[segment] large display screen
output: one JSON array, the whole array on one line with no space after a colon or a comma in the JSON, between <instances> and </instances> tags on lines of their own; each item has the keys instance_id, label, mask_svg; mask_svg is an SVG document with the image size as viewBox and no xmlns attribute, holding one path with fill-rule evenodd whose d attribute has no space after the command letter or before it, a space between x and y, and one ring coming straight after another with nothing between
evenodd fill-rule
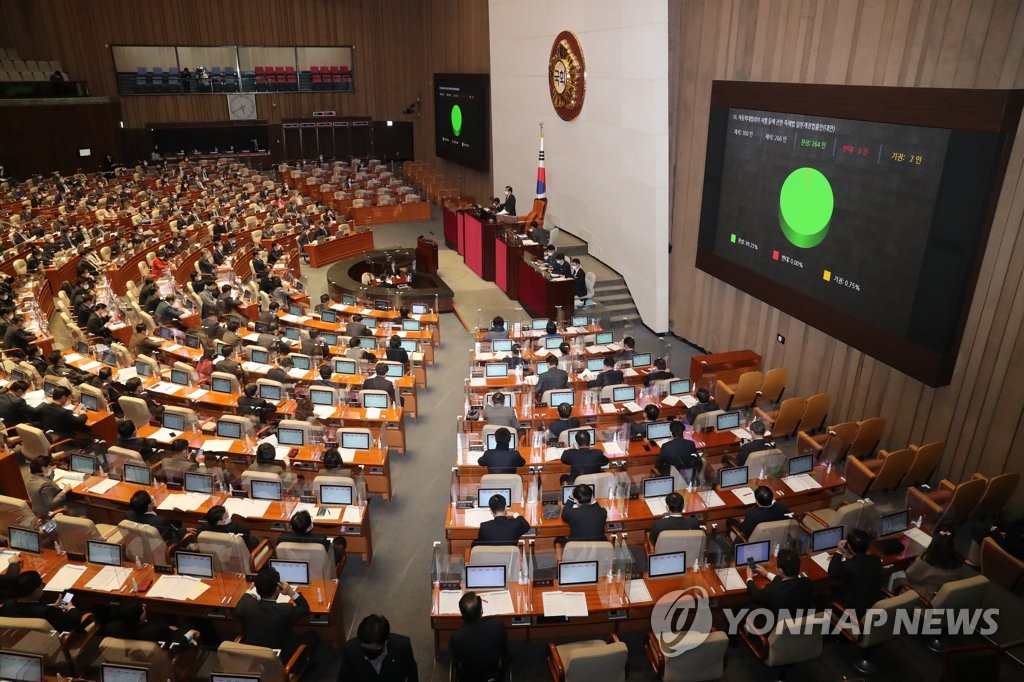
<instances>
[{"instance_id":1,"label":"large display screen","mask_svg":"<svg viewBox=\"0 0 1024 682\"><path fill-rule=\"evenodd\" d=\"M888 105L897 95L919 98L935 91L780 84L714 83L696 266L931 385L948 384L984 245L1011 134L974 119L970 126L957 119L956 97L927 115Z\"/></svg>"},{"instance_id":2,"label":"large display screen","mask_svg":"<svg viewBox=\"0 0 1024 682\"><path fill-rule=\"evenodd\" d=\"M489 76L485 74L434 74L435 150L436 156L485 172L489 170L490 145L489 138Z\"/></svg>"}]
</instances>

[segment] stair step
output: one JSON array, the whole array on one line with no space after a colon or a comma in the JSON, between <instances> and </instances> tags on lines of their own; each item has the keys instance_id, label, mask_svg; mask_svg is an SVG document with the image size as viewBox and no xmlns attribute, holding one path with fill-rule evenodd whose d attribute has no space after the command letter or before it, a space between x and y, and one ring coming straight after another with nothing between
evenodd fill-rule
<instances>
[{"instance_id":1,"label":"stair step","mask_svg":"<svg viewBox=\"0 0 1024 682\"><path fill-rule=\"evenodd\" d=\"M629 296L627 292L623 294L612 295L596 294L595 299L601 302L609 304L628 303L632 304L633 300L631 296Z\"/></svg>"}]
</instances>

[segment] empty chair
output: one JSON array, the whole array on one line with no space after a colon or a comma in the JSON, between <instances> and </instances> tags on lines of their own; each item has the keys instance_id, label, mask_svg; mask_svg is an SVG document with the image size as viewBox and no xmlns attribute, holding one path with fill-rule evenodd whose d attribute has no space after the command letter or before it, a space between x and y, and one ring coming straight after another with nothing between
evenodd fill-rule
<instances>
[{"instance_id":1,"label":"empty chair","mask_svg":"<svg viewBox=\"0 0 1024 682\"><path fill-rule=\"evenodd\" d=\"M365 438L361 438L358 440L370 443L370 449L376 447L372 436L372 432L369 428L363 427L344 427L336 429L336 438L338 439L339 445L343 445L346 433L365 435Z\"/></svg>"},{"instance_id":2,"label":"empty chair","mask_svg":"<svg viewBox=\"0 0 1024 682\"><path fill-rule=\"evenodd\" d=\"M80 673L85 671L78 668L99 632L99 626L91 613L83 613L81 624L82 633L56 633L50 623L45 618L15 617L0 617L0 630L5 631L11 642L31 643L34 637L44 638L58 637L59 647L42 646L38 653L42 654L48 672L55 667L59 673Z\"/></svg>"},{"instance_id":3,"label":"empty chair","mask_svg":"<svg viewBox=\"0 0 1024 682\"><path fill-rule=\"evenodd\" d=\"M469 564L476 565L504 565L506 569L506 577L509 583L514 582L519 574L521 562L521 554L517 546L497 546L478 545L471 547L469 554Z\"/></svg>"},{"instance_id":4,"label":"empty chair","mask_svg":"<svg viewBox=\"0 0 1024 682\"><path fill-rule=\"evenodd\" d=\"M730 386L721 380L716 381L716 401L727 410L752 406L756 400L764 378L762 372L755 370L741 374L735 387Z\"/></svg>"},{"instance_id":5,"label":"empty chair","mask_svg":"<svg viewBox=\"0 0 1024 682\"><path fill-rule=\"evenodd\" d=\"M760 635L745 627L741 628L740 633L743 640L754 654L756 658L769 667L788 667L800 662L817 659L821 656L823 645L823 634L828 618L822 614L815 614L790 621L779 621L770 634Z\"/></svg>"},{"instance_id":6,"label":"empty chair","mask_svg":"<svg viewBox=\"0 0 1024 682\"><path fill-rule=\"evenodd\" d=\"M608 643L602 640L589 640L558 645L549 644L547 659L550 671L555 682L592 682L597 679L603 682L613 682L626 680L626 667L628 652L626 645L620 641L617 635L612 634Z\"/></svg>"},{"instance_id":7,"label":"empty chair","mask_svg":"<svg viewBox=\"0 0 1024 682\"><path fill-rule=\"evenodd\" d=\"M946 479L941 480L936 490L926 491L916 488L909 488L907 494L907 505L934 523L941 519L954 525L958 525L968 518L982 497L987 487L986 480L974 478L957 485Z\"/></svg>"},{"instance_id":8,"label":"empty chair","mask_svg":"<svg viewBox=\"0 0 1024 682\"><path fill-rule=\"evenodd\" d=\"M649 540L645 543L645 549L648 554L659 553L686 552L687 564L692 564L695 559L702 563L704 559L707 536L704 530L697 530L666 530L659 533L656 543L652 546Z\"/></svg>"},{"instance_id":9,"label":"empty chair","mask_svg":"<svg viewBox=\"0 0 1024 682\"><path fill-rule=\"evenodd\" d=\"M831 397L829 393L821 393L808 397L805 412L801 420L801 429L809 434L815 434L822 428L825 423L831 404Z\"/></svg>"},{"instance_id":10,"label":"empty chair","mask_svg":"<svg viewBox=\"0 0 1024 682\"><path fill-rule=\"evenodd\" d=\"M594 497L597 499L606 499L611 496L611 492L616 483L616 479L613 473L607 472L600 472L600 473L580 475L575 479L574 484L579 485L585 484L591 486L594 491Z\"/></svg>"},{"instance_id":11,"label":"empty chair","mask_svg":"<svg viewBox=\"0 0 1024 682\"><path fill-rule=\"evenodd\" d=\"M265 565L270 558L272 552L267 540L263 539L255 548L250 551L242 536L231 533L224 533L213 531L203 531L198 534L198 544L200 552L213 555L215 569L219 572L254 575Z\"/></svg>"},{"instance_id":12,"label":"empty chair","mask_svg":"<svg viewBox=\"0 0 1024 682\"><path fill-rule=\"evenodd\" d=\"M788 370L785 368L774 368L765 372L762 384L756 393L756 402L760 404L776 404L780 401L785 389L788 379Z\"/></svg>"},{"instance_id":13,"label":"empty chair","mask_svg":"<svg viewBox=\"0 0 1024 682\"><path fill-rule=\"evenodd\" d=\"M57 458L56 450L60 447L69 447L73 442L69 440L61 440L52 444L42 430L27 423L15 425L15 430L21 441L20 447L22 455L26 460L30 461L44 455L50 455Z\"/></svg>"},{"instance_id":14,"label":"empty chair","mask_svg":"<svg viewBox=\"0 0 1024 682\"><path fill-rule=\"evenodd\" d=\"M367 389L358 390L357 399L360 405L365 406L366 402L367 396L371 395L384 396L390 401L390 395L385 390Z\"/></svg>"},{"instance_id":15,"label":"empty chair","mask_svg":"<svg viewBox=\"0 0 1024 682\"><path fill-rule=\"evenodd\" d=\"M725 410L719 409L699 413L693 423L693 431L698 432L712 430L716 430L718 416L725 413Z\"/></svg>"},{"instance_id":16,"label":"empty chair","mask_svg":"<svg viewBox=\"0 0 1024 682\"><path fill-rule=\"evenodd\" d=\"M908 586L903 589L913 592L924 607L939 612L946 610L950 612L964 612L968 610L980 608L983 595L988 586L989 581L983 574L944 583L930 600ZM931 650L937 653L942 651L941 639L937 637L928 644Z\"/></svg>"},{"instance_id":17,"label":"empty chair","mask_svg":"<svg viewBox=\"0 0 1024 682\"><path fill-rule=\"evenodd\" d=\"M898 638L901 634L896 626L899 618L899 613L913 611L917 601L915 592L909 591L897 595L884 598L874 603L871 608L873 612L886 614L886 618L872 617L871 628L858 627L859 632L854 632L852 628L842 628L842 634L862 650L863 657L854 664L855 669L865 674L874 674L877 668L870 662L870 652L875 647ZM846 606L840 603L832 603L837 613L846 611ZM848 613L847 618L853 614Z\"/></svg>"},{"instance_id":18,"label":"empty chair","mask_svg":"<svg viewBox=\"0 0 1024 682\"><path fill-rule=\"evenodd\" d=\"M773 439L777 440L794 437L806 408L807 401L802 398L789 398L781 403L778 409L773 412L765 412L759 407L755 409L755 416L765 422Z\"/></svg>"},{"instance_id":19,"label":"empty chair","mask_svg":"<svg viewBox=\"0 0 1024 682\"><path fill-rule=\"evenodd\" d=\"M0 535L7 537L9 533L9 526L15 526L29 528L35 528L39 526L39 521L26 500L0 494Z\"/></svg>"},{"instance_id":20,"label":"empty chair","mask_svg":"<svg viewBox=\"0 0 1024 682\"><path fill-rule=\"evenodd\" d=\"M630 388L630 384L618 384L603 386L600 391L599 395L599 399L603 401L607 400L610 401L612 400L616 389L625 388Z\"/></svg>"},{"instance_id":21,"label":"empty chair","mask_svg":"<svg viewBox=\"0 0 1024 682\"><path fill-rule=\"evenodd\" d=\"M523 486L522 477L517 474L486 474L480 477L480 489L511 489L511 504L519 504L523 499Z\"/></svg>"},{"instance_id":22,"label":"empty chair","mask_svg":"<svg viewBox=\"0 0 1024 682\"><path fill-rule=\"evenodd\" d=\"M653 632L649 632L644 647L645 654L655 677L666 682L702 682L721 679L724 673L725 659L729 644L728 635L721 631L712 631L705 637L703 632L696 632L692 635L702 639L696 646L678 654L669 655L661 638ZM686 631L678 644L685 646L692 646L687 640L691 633Z\"/></svg>"},{"instance_id":23,"label":"empty chair","mask_svg":"<svg viewBox=\"0 0 1024 682\"><path fill-rule=\"evenodd\" d=\"M124 541L126 558L138 558L141 562L153 565L168 566L170 553L167 546L156 527L127 520L122 520L117 527Z\"/></svg>"},{"instance_id":24,"label":"empty chair","mask_svg":"<svg viewBox=\"0 0 1024 682\"><path fill-rule=\"evenodd\" d=\"M187 374L189 383L194 386L199 383L199 377L196 368L192 365L179 361L175 361L172 366L172 369L181 371Z\"/></svg>"},{"instance_id":25,"label":"empty chair","mask_svg":"<svg viewBox=\"0 0 1024 682\"><path fill-rule=\"evenodd\" d=\"M819 461L824 461L825 450L829 450L829 456L835 456L837 448L842 446L842 451L836 460L828 461L838 461L844 459L859 428L858 422L845 422L830 426L824 433L813 435L802 427L798 433L798 451L802 454L814 453ZM831 443L834 438L839 443Z\"/></svg>"},{"instance_id":26,"label":"empty chair","mask_svg":"<svg viewBox=\"0 0 1024 682\"><path fill-rule=\"evenodd\" d=\"M1007 552L991 537L986 537L982 542L980 554L980 563L982 575L994 583L1010 591L1014 591L1024 576L1024 562Z\"/></svg>"},{"instance_id":27,"label":"empty chair","mask_svg":"<svg viewBox=\"0 0 1024 682\"><path fill-rule=\"evenodd\" d=\"M875 492L893 490L899 487L914 459L914 454L908 447L900 450L889 452L883 450L879 452L879 456L873 459L863 460L851 457L847 458L845 471L848 489L862 497Z\"/></svg>"},{"instance_id":28,"label":"empty chair","mask_svg":"<svg viewBox=\"0 0 1024 682\"><path fill-rule=\"evenodd\" d=\"M885 417L876 417L861 421L856 435L849 448L848 457L863 459L871 457L877 448L886 424Z\"/></svg>"},{"instance_id":29,"label":"empty chair","mask_svg":"<svg viewBox=\"0 0 1024 682\"><path fill-rule=\"evenodd\" d=\"M916 486L930 481L941 460L942 454L945 446L944 442L939 441L918 446L912 445L908 446L914 454L914 459L906 475L901 483L901 487L907 487Z\"/></svg>"},{"instance_id":30,"label":"empty chair","mask_svg":"<svg viewBox=\"0 0 1024 682\"><path fill-rule=\"evenodd\" d=\"M776 448L769 448L751 453L748 457L745 464L748 468L751 478L775 478L785 474L786 456L782 451Z\"/></svg>"},{"instance_id":31,"label":"empty chair","mask_svg":"<svg viewBox=\"0 0 1024 682\"><path fill-rule=\"evenodd\" d=\"M125 419L132 421L135 425L137 429L148 425L152 420L152 416L145 400L130 396L119 396L118 401Z\"/></svg>"},{"instance_id":32,"label":"empty chair","mask_svg":"<svg viewBox=\"0 0 1024 682\"><path fill-rule=\"evenodd\" d=\"M845 530L844 535L848 535L849 531L856 528L869 529L874 528L879 514L873 502L869 500L859 500L854 502L843 504L836 509L829 508L816 510L806 513L801 520L801 524L807 532L811 532L828 527L843 526Z\"/></svg>"},{"instance_id":33,"label":"empty chair","mask_svg":"<svg viewBox=\"0 0 1024 682\"><path fill-rule=\"evenodd\" d=\"M312 485L312 489L319 504L330 504L323 501L322 486L347 486L351 489L353 501L355 502L356 494L356 484L354 479L348 476L343 476L325 475L321 474L316 476L313 480Z\"/></svg>"},{"instance_id":34,"label":"empty chair","mask_svg":"<svg viewBox=\"0 0 1024 682\"><path fill-rule=\"evenodd\" d=\"M565 562L598 561L598 575L604 575L610 570L614 553L612 543L606 540L602 541L574 541L567 542L560 550L556 545L556 550L558 554L558 561Z\"/></svg>"},{"instance_id":35,"label":"empty chair","mask_svg":"<svg viewBox=\"0 0 1024 682\"><path fill-rule=\"evenodd\" d=\"M1020 474L1014 472L997 475L987 479L981 474L975 473L974 478L986 480L986 489L974 510L970 514L971 518L986 518L993 517L1000 513L1015 491L1020 481Z\"/></svg>"},{"instance_id":36,"label":"empty chair","mask_svg":"<svg viewBox=\"0 0 1024 682\"><path fill-rule=\"evenodd\" d=\"M333 551L329 552L322 544L305 542L282 542L277 545L275 553L278 558L288 561L305 561L309 567L309 576L311 580L322 580L326 582L337 579L342 565L334 562Z\"/></svg>"},{"instance_id":37,"label":"empty chair","mask_svg":"<svg viewBox=\"0 0 1024 682\"><path fill-rule=\"evenodd\" d=\"M782 520L759 523L751 533L749 537L743 541L748 542L758 542L767 540L771 542L771 547L794 547L801 534L799 523L794 519L782 519ZM736 529L736 536L743 537Z\"/></svg>"},{"instance_id":38,"label":"empty chair","mask_svg":"<svg viewBox=\"0 0 1024 682\"><path fill-rule=\"evenodd\" d=\"M298 681L311 654L303 643L299 645L288 661L283 661L273 649L229 641L222 641L217 650L217 661L220 667L218 672L257 675L260 682L289 682Z\"/></svg>"},{"instance_id":39,"label":"empty chair","mask_svg":"<svg viewBox=\"0 0 1024 682\"><path fill-rule=\"evenodd\" d=\"M53 517L61 545L65 552L85 556L86 552L87 541L92 540L120 544L123 540L116 526L105 524L96 524L89 518L70 516L59 512Z\"/></svg>"}]
</instances>

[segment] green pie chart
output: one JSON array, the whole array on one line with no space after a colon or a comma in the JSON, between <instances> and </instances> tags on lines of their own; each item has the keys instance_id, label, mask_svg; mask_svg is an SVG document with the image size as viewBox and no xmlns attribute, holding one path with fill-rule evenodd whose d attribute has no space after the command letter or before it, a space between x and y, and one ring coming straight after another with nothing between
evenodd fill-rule
<instances>
[{"instance_id":1,"label":"green pie chart","mask_svg":"<svg viewBox=\"0 0 1024 682\"><path fill-rule=\"evenodd\" d=\"M463 122L462 112L459 105L454 105L451 110L451 121L453 133L456 137L460 136Z\"/></svg>"},{"instance_id":2,"label":"green pie chart","mask_svg":"<svg viewBox=\"0 0 1024 682\"><path fill-rule=\"evenodd\" d=\"M823 241L828 232L834 207L834 195L828 179L818 170L808 167L802 167L791 172L782 185L779 201L779 223L784 234L790 243L799 248L812 248Z\"/></svg>"}]
</instances>

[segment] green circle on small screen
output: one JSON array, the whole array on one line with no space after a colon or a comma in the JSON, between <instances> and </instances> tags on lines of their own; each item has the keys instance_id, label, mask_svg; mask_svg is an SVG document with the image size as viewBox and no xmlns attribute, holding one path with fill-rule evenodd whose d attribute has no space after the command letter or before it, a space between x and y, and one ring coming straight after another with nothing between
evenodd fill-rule
<instances>
[{"instance_id":1,"label":"green circle on small screen","mask_svg":"<svg viewBox=\"0 0 1024 682\"><path fill-rule=\"evenodd\" d=\"M454 136L460 136L463 122L463 118L461 109L459 105L454 105L451 110L451 122Z\"/></svg>"},{"instance_id":2,"label":"green circle on small screen","mask_svg":"<svg viewBox=\"0 0 1024 682\"><path fill-rule=\"evenodd\" d=\"M812 248L823 241L828 232L834 207L834 195L828 179L818 170L808 167L802 167L789 174L781 188L779 202L779 218L780 226L786 238L795 246L801 248Z\"/></svg>"}]
</instances>

